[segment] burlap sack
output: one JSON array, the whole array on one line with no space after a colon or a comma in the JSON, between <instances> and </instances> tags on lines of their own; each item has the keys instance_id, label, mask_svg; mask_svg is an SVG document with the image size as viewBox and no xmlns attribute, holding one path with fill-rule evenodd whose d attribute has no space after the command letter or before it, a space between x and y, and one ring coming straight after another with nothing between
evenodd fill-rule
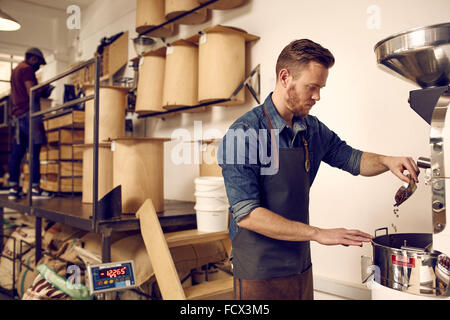
<instances>
[{"instance_id":1,"label":"burlap sack","mask_svg":"<svg viewBox=\"0 0 450 320\"><path fill-rule=\"evenodd\" d=\"M22 262L26 265L33 269L32 270L22 265L21 270L16 280L16 288L18 295L21 299L27 290L27 289L31 288L35 278L36 278L37 274L35 270L35 249L32 249L22 257Z\"/></svg>"},{"instance_id":2,"label":"burlap sack","mask_svg":"<svg viewBox=\"0 0 450 320\"><path fill-rule=\"evenodd\" d=\"M55 223L55 224L45 231L42 240L42 248L47 251L51 253L55 253L59 250L61 245L68 240L74 238L79 238L85 235L88 232L76 228L59 223Z\"/></svg>"},{"instance_id":3,"label":"burlap sack","mask_svg":"<svg viewBox=\"0 0 450 320\"><path fill-rule=\"evenodd\" d=\"M14 246L15 250L16 257L18 257L20 250L20 241L22 240L34 246L35 240L35 231L34 227L22 226L15 229L13 233L11 234L11 238L7 238L2 252L2 256L0 259L0 286L11 291L13 282L13 261L9 260L8 258L14 259ZM19 263L15 263L15 273L17 277L19 274ZM27 247L24 244L23 247Z\"/></svg>"}]
</instances>

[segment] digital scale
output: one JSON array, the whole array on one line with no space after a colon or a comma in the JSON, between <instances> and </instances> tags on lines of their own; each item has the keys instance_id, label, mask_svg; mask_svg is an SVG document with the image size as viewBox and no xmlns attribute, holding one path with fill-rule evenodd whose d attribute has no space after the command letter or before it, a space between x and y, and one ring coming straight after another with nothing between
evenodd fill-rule
<instances>
[{"instance_id":1,"label":"digital scale","mask_svg":"<svg viewBox=\"0 0 450 320\"><path fill-rule=\"evenodd\" d=\"M133 261L124 261L122 262L116 262L94 265L90 265L87 267L90 293L92 295L112 291L123 290L136 287L136 283L135 270Z\"/></svg>"}]
</instances>

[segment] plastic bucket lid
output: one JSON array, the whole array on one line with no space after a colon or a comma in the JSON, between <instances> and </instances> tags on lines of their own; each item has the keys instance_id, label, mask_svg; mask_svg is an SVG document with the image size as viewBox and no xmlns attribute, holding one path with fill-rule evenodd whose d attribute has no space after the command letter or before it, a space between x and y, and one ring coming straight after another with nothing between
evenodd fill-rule
<instances>
[{"instance_id":1,"label":"plastic bucket lid","mask_svg":"<svg viewBox=\"0 0 450 320\"><path fill-rule=\"evenodd\" d=\"M224 178L222 177L205 176L203 177L199 177L194 179L195 184L203 185L207 185L214 186L224 185Z\"/></svg>"}]
</instances>

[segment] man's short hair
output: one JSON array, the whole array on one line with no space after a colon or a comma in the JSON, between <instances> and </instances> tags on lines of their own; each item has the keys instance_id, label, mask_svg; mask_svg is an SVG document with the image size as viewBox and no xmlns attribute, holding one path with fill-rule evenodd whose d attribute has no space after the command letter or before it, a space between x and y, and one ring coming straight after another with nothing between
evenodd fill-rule
<instances>
[{"instance_id":1,"label":"man's short hair","mask_svg":"<svg viewBox=\"0 0 450 320\"><path fill-rule=\"evenodd\" d=\"M277 79L279 74L282 69L286 69L293 75L294 79L296 76L295 72L311 61L315 61L321 64L327 68L331 68L334 64L335 60L334 57L330 51L319 44L307 39L294 40L283 49L278 58L276 66Z\"/></svg>"}]
</instances>

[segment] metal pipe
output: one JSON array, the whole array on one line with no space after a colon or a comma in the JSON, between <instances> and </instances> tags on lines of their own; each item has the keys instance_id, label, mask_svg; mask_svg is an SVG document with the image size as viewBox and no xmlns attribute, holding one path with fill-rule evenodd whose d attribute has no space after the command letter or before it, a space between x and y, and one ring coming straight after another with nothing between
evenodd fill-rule
<instances>
[{"instance_id":1,"label":"metal pipe","mask_svg":"<svg viewBox=\"0 0 450 320\"><path fill-rule=\"evenodd\" d=\"M90 96L82 97L77 99L71 100L59 106L53 107L46 110L35 112L32 115L33 117L41 115L52 112L57 111L64 108L70 107L77 104L93 99L94 99L94 95L88 95Z\"/></svg>"},{"instance_id":2,"label":"metal pipe","mask_svg":"<svg viewBox=\"0 0 450 320\"><path fill-rule=\"evenodd\" d=\"M30 94L29 119L29 128L28 132L29 134L28 139L29 149L28 147L29 157L29 175L28 198L28 202L30 209L30 213L31 215L32 197L32 179L34 168L35 170L33 163L33 153L34 149L33 142L33 120L32 113L34 109L34 105L35 91L31 87ZM19 125L19 123L16 124Z\"/></svg>"},{"instance_id":3,"label":"metal pipe","mask_svg":"<svg viewBox=\"0 0 450 320\"><path fill-rule=\"evenodd\" d=\"M31 90L36 90L49 84L55 81L65 77L86 67L93 63L94 63L96 58L91 58L91 59L77 66L73 67L73 68L54 77L31 88Z\"/></svg>"},{"instance_id":4,"label":"metal pipe","mask_svg":"<svg viewBox=\"0 0 450 320\"><path fill-rule=\"evenodd\" d=\"M430 158L423 157L419 157L417 161L417 163L418 167L426 169L431 168L431 162Z\"/></svg>"},{"instance_id":5,"label":"metal pipe","mask_svg":"<svg viewBox=\"0 0 450 320\"><path fill-rule=\"evenodd\" d=\"M100 61L99 57L95 57L95 65L94 72L95 76L94 85L94 107L93 144L93 215L92 228L96 233L98 226L97 227L98 212L98 161L99 127L99 83L100 65Z\"/></svg>"}]
</instances>

